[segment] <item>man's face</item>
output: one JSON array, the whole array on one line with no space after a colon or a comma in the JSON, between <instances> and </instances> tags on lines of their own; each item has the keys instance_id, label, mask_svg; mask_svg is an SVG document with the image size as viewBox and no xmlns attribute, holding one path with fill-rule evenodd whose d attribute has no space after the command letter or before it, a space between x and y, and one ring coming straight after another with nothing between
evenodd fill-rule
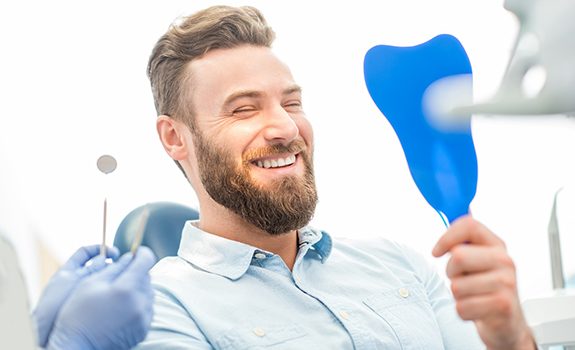
<instances>
[{"instance_id":1,"label":"man's face","mask_svg":"<svg viewBox=\"0 0 575 350\"><path fill-rule=\"evenodd\" d=\"M312 161L312 129L303 112L300 89L293 80L289 69L274 56L269 48L243 46L238 48L215 50L192 62L189 68L194 86L189 97L193 103L195 122L194 141L197 160L197 166L202 184L213 200L236 213L248 222L271 234L279 234L300 228L309 222L313 214L317 200Z\"/></svg>"}]
</instances>

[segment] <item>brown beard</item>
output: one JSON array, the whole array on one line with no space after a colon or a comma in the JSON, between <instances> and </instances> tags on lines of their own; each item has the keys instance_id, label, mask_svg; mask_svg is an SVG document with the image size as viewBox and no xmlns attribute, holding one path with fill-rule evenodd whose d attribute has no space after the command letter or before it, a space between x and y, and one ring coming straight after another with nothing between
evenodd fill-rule
<instances>
[{"instance_id":1,"label":"brown beard","mask_svg":"<svg viewBox=\"0 0 575 350\"><path fill-rule=\"evenodd\" d=\"M208 144L199 131L193 131L200 178L204 187L213 200L235 213L248 222L260 229L272 235L276 235L299 229L308 224L313 216L318 199L313 171L312 156L301 140L293 141L289 146L275 145L258 149L245 156L241 167L236 166L230 154L223 149ZM305 173L302 178L295 176L287 176L273 182L265 188L261 185L256 184L250 174L250 159L282 153L298 153L304 162Z\"/></svg>"}]
</instances>

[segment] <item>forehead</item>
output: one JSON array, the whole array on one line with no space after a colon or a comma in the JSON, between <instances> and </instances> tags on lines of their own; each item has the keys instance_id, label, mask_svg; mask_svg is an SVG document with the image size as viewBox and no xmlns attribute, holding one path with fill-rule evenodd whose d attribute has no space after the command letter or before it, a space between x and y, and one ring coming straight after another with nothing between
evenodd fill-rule
<instances>
[{"instance_id":1,"label":"forehead","mask_svg":"<svg viewBox=\"0 0 575 350\"><path fill-rule=\"evenodd\" d=\"M280 61L270 48L264 47L258 47L246 45L230 49L219 49L211 51L200 58L192 61L187 67L187 71L190 77L189 83L191 87L190 91L195 105L210 101L214 104L222 103L225 98L237 91L246 90L260 91L271 94L283 92L287 88L296 85L287 65Z\"/></svg>"}]
</instances>

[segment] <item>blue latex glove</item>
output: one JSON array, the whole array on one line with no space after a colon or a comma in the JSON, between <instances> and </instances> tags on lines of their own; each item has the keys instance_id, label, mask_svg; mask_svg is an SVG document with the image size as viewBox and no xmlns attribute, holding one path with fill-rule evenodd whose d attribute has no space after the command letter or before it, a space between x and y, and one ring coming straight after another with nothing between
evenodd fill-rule
<instances>
[{"instance_id":1,"label":"blue latex glove","mask_svg":"<svg viewBox=\"0 0 575 350\"><path fill-rule=\"evenodd\" d=\"M33 318L37 327L38 341L38 346L45 347L59 311L74 289L81 280L93 273L103 269L106 265L104 257L99 256L100 246L98 245L80 247L55 274L50 280L43 292L33 313ZM118 258L119 253L116 247L107 249L108 256L114 260ZM92 259L92 264L88 266L84 265Z\"/></svg>"},{"instance_id":2,"label":"blue latex glove","mask_svg":"<svg viewBox=\"0 0 575 350\"><path fill-rule=\"evenodd\" d=\"M75 349L113 350L130 349L144 339L149 329L153 314L153 292L148 271L154 265L156 258L150 249L146 247L140 247L136 254L126 253L118 261L83 279L77 286L58 314L54 327L50 335L47 348L51 350L62 349L68 350Z\"/></svg>"}]
</instances>

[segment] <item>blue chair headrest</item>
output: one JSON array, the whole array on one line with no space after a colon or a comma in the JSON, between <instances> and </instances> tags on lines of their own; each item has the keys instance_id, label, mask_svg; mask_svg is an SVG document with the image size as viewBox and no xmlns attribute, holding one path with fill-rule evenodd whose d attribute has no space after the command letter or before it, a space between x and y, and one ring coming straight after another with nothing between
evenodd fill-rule
<instances>
[{"instance_id":1,"label":"blue chair headrest","mask_svg":"<svg viewBox=\"0 0 575 350\"><path fill-rule=\"evenodd\" d=\"M149 213L148 220L145 228L141 244L150 248L156 255L158 259L168 256L176 256L179 247L182 229L186 221L191 220L196 220L200 217L198 211L187 206L181 204L170 202L156 202L143 205L131 211L121 222L116 232L113 244L119 249L121 254L130 251L131 246L140 224L140 218L146 206Z\"/></svg>"}]
</instances>

